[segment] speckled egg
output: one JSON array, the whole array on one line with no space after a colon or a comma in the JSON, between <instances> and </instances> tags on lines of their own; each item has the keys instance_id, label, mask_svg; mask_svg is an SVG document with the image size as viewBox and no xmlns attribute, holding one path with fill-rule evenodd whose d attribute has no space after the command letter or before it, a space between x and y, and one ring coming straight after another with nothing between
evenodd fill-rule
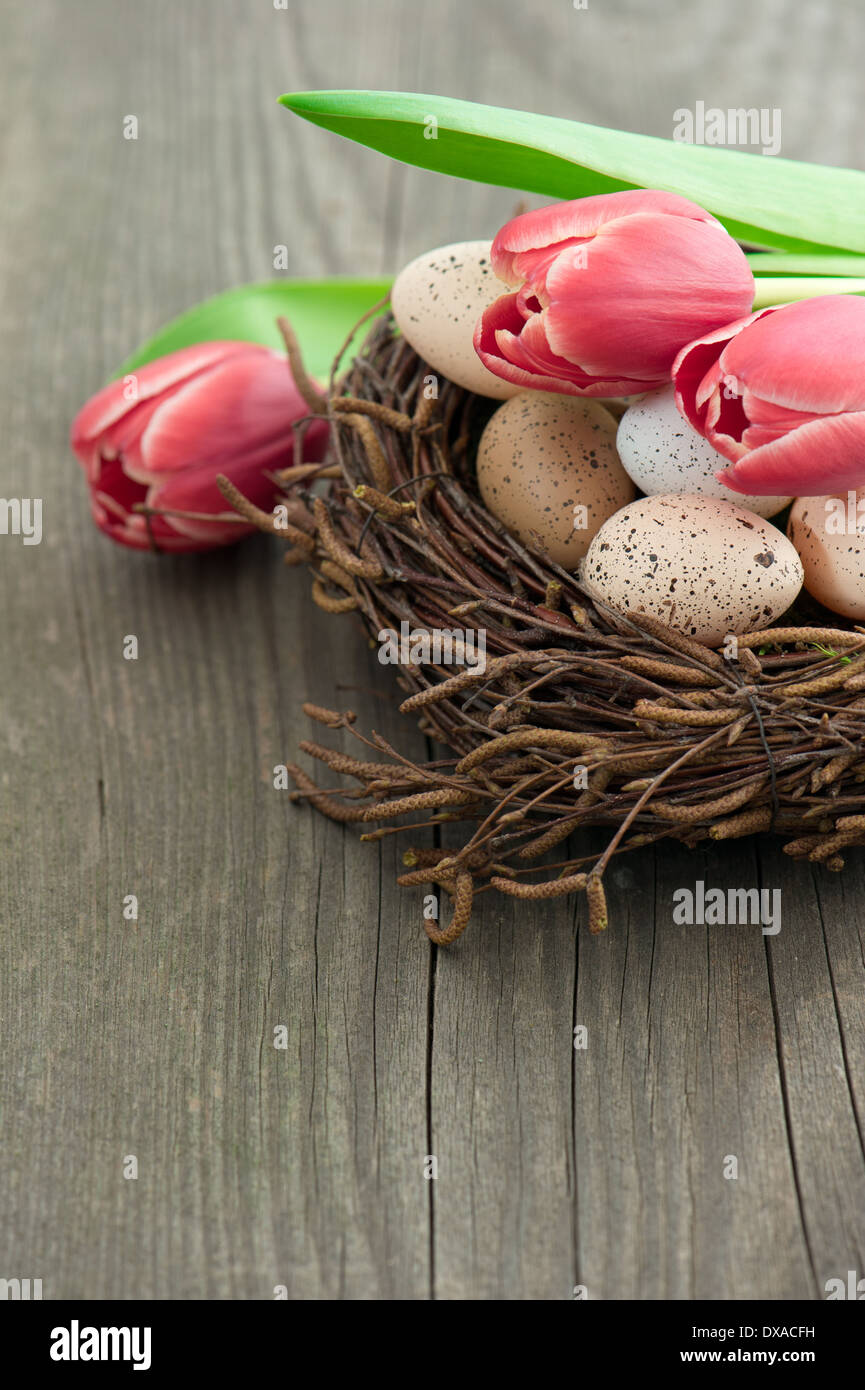
<instances>
[{"instance_id":1,"label":"speckled egg","mask_svg":"<svg viewBox=\"0 0 865 1390\"><path fill-rule=\"evenodd\" d=\"M637 398L623 414L618 428L617 447L624 467L639 489L649 495L686 492L728 500L763 517L772 517L789 504L791 497L760 497L734 493L714 476L717 471L728 466L728 462L683 418L676 407L674 386L670 385Z\"/></svg>"},{"instance_id":2,"label":"speckled egg","mask_svg":"<svg viewBox=\"0 0 865 1390\"><path fill-rule=\"evenodd\" d=\"M484 504L515 536L566 569L575 569L601 524L634 496L634 487L621 466L615 448L616 421L598 401L524 390L496 410L484 429L477 454L477 478Z\"/></svg>"},{"instance_id":3,"label":"speckled egg","mask_svg":"<svg viewBox=\"0 0 865 1390\"><path fill-rule=\"evenodd\" d=\"M642 498L624 507L603 524L591 544L582 568L582 579L590 593L623 614L647 614L660 619L679 632L711 647L721 644L728 634L741 634L770 624L790 606L802 586L803 566L791 542L773 525L736 504L692 494L676 494Z\"/></svg>"},{"instance_id":4,"label":"speckled egg","mask_svg":"<svg viewBox=\"0 0 865 1390\"><path fill-rule=\"evenodd\" d=\"M391 293L391 305L395 320L402 334L422 359L436 372L474 393L497 399L507 399L519 391L519 386L506 382L487 370L475 352L472 338L480 315L509 288L495 276L490 265L491 242L482 240L455 243L424 253L406 266L396 278Z\"/></svg>"},{"instance_id":5,"label":"speckled egg","mask_svg":"<svg viewBox=\"0 0 865 1390\"><path fill-rule=\"evenodd\" d=\"M852 619L865 620L865 486L847 496L802 497L793 502L788 525L788 535L800 556L804 569L804 584L810 594L832 611Z\"/></svg>"}]
</instances>

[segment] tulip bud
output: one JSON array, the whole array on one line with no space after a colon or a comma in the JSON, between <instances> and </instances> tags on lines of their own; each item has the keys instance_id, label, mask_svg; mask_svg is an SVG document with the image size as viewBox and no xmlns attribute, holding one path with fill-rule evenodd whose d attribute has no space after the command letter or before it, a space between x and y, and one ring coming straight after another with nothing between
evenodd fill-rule
<instances>
[{"instance_id":1,"label":"tulip bud","mask_svg":"<svg viewBox=\"0 0 865 1390\"><path fill-rule=\"evenodd\" d=\"M814 496L856 488L865 483L865 300L855 295L828 295L763 310L693 342L684 348L673 365L677 405L684 416L732 466L715 475L735 492Z\"/></svg>"},{"instance_id":2,"label":"tulip bud","mask_svg":"<svg viewBox=\"0 0 865 1390\"><path fill-rule=\"evenodd\" d=\"M484 313L475 331L474 347L487 369L523 387L583 396L630 395L668 383L675 356L688 341L751 311L755 283L743 252L716 219L699 206L673 193L636 189L556 204L516 217L497 234L491 249L492 270L515 291L501 296Z\"/></svg>"},{"instance_id":3,"label":"tulip bud","mask_svg":"<svg viewBox=\"0 0 865 1390\"><path fill-rule=\"evenodd\" d=\"M310 413L283 356L258 344L214 340L171 353L104 387L81 409L71 428L71 446L84 467L90 489L92 515L98 527L115 541L134 548L173 551L207 550L234 542L255 529L245 522L222 519L228 509L215 480L222 473L257 506L268 509L278 490L266 472L291 467L294 455L294 423ZM304 459L321 460L327 445L327 422L315 419L304 437Z\"/></svg>"}]
</instances>

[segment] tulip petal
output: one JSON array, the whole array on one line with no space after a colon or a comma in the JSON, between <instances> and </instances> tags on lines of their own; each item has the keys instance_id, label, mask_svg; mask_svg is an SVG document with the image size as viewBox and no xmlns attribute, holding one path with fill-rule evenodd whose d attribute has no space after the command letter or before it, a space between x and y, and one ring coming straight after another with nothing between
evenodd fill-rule
<instances>
[{"instance_id":1,"label":"tulip petal","mask_svg":"<svg viewBox=\"0 0 865 1390\"><path fill-rule=\"evenodd\" d=\"M823 415L865 410L865 299L855 295L827 295L777 307L745 332L739 332L724 350L723 359L727 371L741 380L754 395L769 403L798 413Z\"/></svg>"},{"instance_id":2,"label":"tulip petal","mask_svg":"<svg viewBox=\"0 0 865 1390\"><path fill-rule=\"evenodd\" d=\"M517 307L518 295L503 295L484 313L475 330L474 347L485 366L500 378L526 388L580 396L600 397L635 394L652 388L656 383L650 380L623 378L591 378L575 365L556 358L550 350L543 331L543 314L537 314L525 323Z\"/></svg>"},{"instance_id":3,"label":"tulip petal","mask_svg":"<svg viewBox=\"0 0 865 1390\"><path fill-rule=\"evenodd\" d=\"M507 284L515 287L528 277L518 268L516 260L522 253L557 248L573 239L593 237L604 223L642 213L664 214L717 225L716 219L703 208L679 195L656 190L632 189L551 204L516 216L500 230L492 244L491 261L495 274Z\"/></svg>"},{"instance_id":4,"label":"tulip petal","mask_svg":"<svg viewBox=\"0 0 865 1390\"><path fill-rule=\"evenodd\" d=\"M204 465L177 474L148 492L147 506L169 514L162 518L177 535L208 541L214 546L231 543L254 531L254 526L238 521L218 519L221 512L231 517L232 509L219 491L211 467ZM250 501L265 510L270 508L277 490L272 480L259 470L237 469L231 479ZM171 515L175 512L201 512L212 516L211 520L199 520L187 516Z\"/></svg>"},{"instance_id":5,"label":"tulip petal","mask_svg":"<svg viewBox=\"0 0 865 1390\"><path fill-rule=\"evenodd\" d=\"M234 460L229 459L217 470L208 462L168 474L148 492L148 505L158 510L194 512L209 514L230 513L231 509L220 492L216 482L216 472L221 472L255 505L264 510L270 510L278 489L269 474L286 466L286 447L283 439ZM227 522L198 520L187 517L172 516L167 519L176 532L195 538L211 539L213 544L231 543L254 528L245 529L233 521ZM304 460L311 461L322 458L327 444L328 428L325 422L314 421L310 426L304 440Z\"/></svg>"},{"instance_id":6,"label":"tulip petal","mask_svg":"<svg viewBox=\"0 0 865 1390\"><path fill-rule=\"evenodd\" d=\"M649 378L631 378L620 375L600 378L588 374L582 368L556 356L551 350L545 330L546 313L539 313L526 323L519 336L518 342L521 358L509 357L518 365L522 365L531 370L570 381L582 391L596 395L605 392L624 395L634 394L651 388L655 383ZM497 335L498 342L505 335Z\"/></svg>"},{"instance_id":7,"label":"tulip petal","mask_svg":"<svg viewBox=\"0 0 865 1390\"><path fill-rule=\"evenodd\" d=\"M760 318L776 312L776 308L768 308L748 315L698 337L680 350L672 366L672 373L677 407L685 419L702 434L707 400L722 375L719 360L727 345L734 337ZM703 390L703 382L707 382L707 390ZM718 370L713 372L717 364Z\"/></svg>"},{"instance_id":8,"label":"tulip petal","mask_svg":"<svg viewBox=\"0 0 865 1390\"><path fill-rule=\"evenodd\" d=\"M753 300L754 280L744 254L719 224L640 213L610 222L599 231L585 254L566 250L553 264L547 276L547 335L554 353L577 363L591 376L609 375L656 377L659 384L668 380L674 360L682 346L722 323L728 323L747 314Z\"/></svg>"},{"instance_id":9,"label":"tulip petal","mask_svg":"<svg viewBox=\"0 0 865 1390\"><path fill-rule=\"evenodd\" d=\"M93 396L76 415L71 428L71 444L76 453L83 447L99 438L140 402L150 399L176 387L180 383L226 359L247 353L259 354L262 350L258 344L226 341L201 342L167 355L139 368L133 373L134 383L125 378L112 381ZM135 397L130 401L129 391L134 387Z\"/></svg>"},{"instance_id":10,"label":"tulip petal","mask_svg":"<svg viewBox=\"0 0 865 1390\"><path fill-rule=\"evenodd\" d=\"M854 488L865 484L865 411L832 415L816 419L739 458L732 467L717 474L718 479L736 492L773 495L816 496Z\"/></svg>"},{"instance_id":11,"label":"tulip petal","mask_svg":"<svg viewBox=\"0 0 865 1390\"><path fill-rule=\"evenodd\" d=\"M231 460L249 455L267 445L282 443L286 466L291 463L292 423L309 411L293 382L284 357L263 348L255 353L234 357L197 376L166 396L147 424L139 442L140 467L128 461L130 473L145 480L158 481L163 475L201 463L210 463L217 471Z\"/></svg>"},{"instance_id":12,"label":"tulip petal","mask_svg":"<svg viewBox=\"0 0 865 1390\"><path fill-rule=\"evenodd\" d=\"M742 403L747 421L747 427L740 436L746 451L751 451L771 442L806 424L826 417L812 412L803 412L790 410L770 402L764 401L749 391L745 391Z\"/></svg>"},{"instance_id":13,"label":"tulip petal","mask_svg":"<svg viewBox=\"0 0 865 1390\"><path fill-rule=\"evenodd\" d=\"M503 356L515 365L529 371L561 377L580 386L590 385L592 380L580 367L556 356L550 349L544 326L545 313L541 312L533 315L523 326L518 336L503 328L496 332L496 343Z\"/></svg>"},{"instance_id":14,"label":"tulip petal","mask_svg":"<svg viewBox=\"0 0 865 1390\"><path fill-rule=\"evenodd\" d=\"M558 256L566 249L589 244L590 238L571 237L554 246L520 253L513 258L513 270L518 284L523 281L520 293L520 299L532 294L545 308L549 300L546 290L546 276L550 267Z\"/></svg>"},{"instance_id":15,"label":"tulip petal","mask_svg":"<svg viewBox=\"0 0 865 1390\"><path fill-rule=\"evenodd\" d=\"M127 469L134 465L140 466L139 443L142 435L153 414L160 408L164 397L158 396L132 408L112 425L91 446L91 463L88 473L92 476L100 472L103 461L123 456Z\"/></svg>"},{"instance_id":16,"label":"tulip petal","mask_svg":"<svg viewBox=\"0 0 865 1390\"><path fill-rule=\"evenodd\" d=\"M167 519L157 516L147 516L126 512L110 495L97 491L91 491L90 498L92 516L98 528L113 541L135 550L188 552L211 549L213 541L202 542L191 540L172 529ZM241 538L237 534L232 539Z\"/></svg>"}]
</instances>

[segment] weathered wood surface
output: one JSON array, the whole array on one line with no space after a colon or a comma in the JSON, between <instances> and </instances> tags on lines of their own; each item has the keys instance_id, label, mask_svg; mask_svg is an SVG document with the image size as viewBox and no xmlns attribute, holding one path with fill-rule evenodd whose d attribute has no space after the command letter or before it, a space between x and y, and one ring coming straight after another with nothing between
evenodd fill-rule
<instances>
[{"instance_id":1,"label":"weathered wood surface","mask_svg":"<svg viewBox=\"0 0 865 1390\"><path fill-rule=\"evenodd\" d=\"M475 926L451 953L433 951L420 929L420 898L395 890L396 845L367 846L271 789L270 772L309 731L300 702L346 703L410 754L423 751L418 734L393 713L392 686L350 619L326 620L265 540L225 555L157 562L113 548L93 531L65 432L74 410L137 341L186 305L233 282L270 276L274 244L290 246L290 273L382 273L436 242L493 233L519 197L397 167L294 120L274 104L283 89L348 86L436 91L669 135L675 108L694 103L782 108L786 155L864 165L861 90L865 26L858 0L827 7L777 3L548 4L323 0L283 10L231 0L87 0L3 4L0 240L2 493L44 498L43 544L0 536L2 703L0 707L0 1029L0 1277L42 1277L46 1297L270 1298L279 1283L295 1298L569 1299L579 1283L595 1298L820 1298L826 1278L865 1268L863 862L852 855L845 875L813 874L767 844L635 854L611 873L612 930L590 940L580 902L531 907L486 898ZM782 888L783 929L673 927L672 891L695 882ZM122 139L124 115L140 117L138 142ZM138 635L138 662L122 660L122 638ZM123 897L138 895L139 922L123 920ZM438 1157L438 1180L423 1179L426 1154ZM573 1050L574 1025L588 1028L587 1049ZM139 1179L123 1179L124 1157L135 1154ZM738 1157L739 1179L723 1178L726 1155ZM272 1046L278 1024L288 1027L288 1050Z\"/></svg>"}]
</instances>

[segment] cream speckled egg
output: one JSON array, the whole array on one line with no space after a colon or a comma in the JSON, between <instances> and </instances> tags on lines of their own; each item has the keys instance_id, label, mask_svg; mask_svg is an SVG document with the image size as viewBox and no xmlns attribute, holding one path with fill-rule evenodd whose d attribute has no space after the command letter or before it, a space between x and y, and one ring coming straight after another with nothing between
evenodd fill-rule
<instances>
[{"instance_id":1,"label":"cream speckled egg","mask_svg":"<svg viewBox=\"0 0 865 1390\"><path fill-rule=\"evenodd\" d=\"M601 524L635 495L633 486L622 467L615 450L616 421L597 401L529 390L521 392L496 410L484 429L477 454L477 478L484 504L513 534L566 569L575 569Z\"/></svg>"},{"instance_id":2,"label":"cream speckled egg","mask_svg":"<svg viewBox=\"0 0 865 1390\"><path fill-rule=\"evenodd\" d=\"M520 388L497 377L484 366L474 350L473 341L474 330L481 315L508 287L495 276L490 265L491 241L469 241L449 245L424 253L406 266L396 278L391 293L391 305L395 320L402 334L422 359L435 371L474 393L497 399L506 399L516 394Z\"/></svg>"},{"instance_id":3,"label":"cream speckled egg","mask_svg":"<svg viewBox=\"0 0 865 1390\"><path fill-rule=\"evenodd\" d=\"M605 522L592 542L582 568L582 579L590 594L623 614L647 614L662 620L677 631L707 645L718 646L728 634L740 634L768 625L781 615L796 598L803 580L802 564L791 542L769 522L734 504L693 494L644 497L626 506Z\"/></svg>"},{"instance_id":4,"label":"cream speckled egg","mask_svg":"<svg viewBox=\"0 0 865 1390\"><path fill-rule=\"evenodd\" d=\"M617 446L624 467L639 489L648 495L689 492L730 501L763 517L771 517L788 505L792 498L779 496L759 497L735 493L713 476L730 462L717 452L680 414L675 403L675 388L670 385L644 395L629 405L619 424Z\"/></svg>"},{"instance_id":5,"label":"cream speckled egg","mask_svg":"<svg viewBox=\"0 0 865 1390\"><path fill-rule=\"evenodd\" d=\"M849 496L802 497L793 502L788 525L788 535L803 562L805 587L814 598L836 613L858 620L865 618L865 486Z\"/></svg>"}]
</instances>

